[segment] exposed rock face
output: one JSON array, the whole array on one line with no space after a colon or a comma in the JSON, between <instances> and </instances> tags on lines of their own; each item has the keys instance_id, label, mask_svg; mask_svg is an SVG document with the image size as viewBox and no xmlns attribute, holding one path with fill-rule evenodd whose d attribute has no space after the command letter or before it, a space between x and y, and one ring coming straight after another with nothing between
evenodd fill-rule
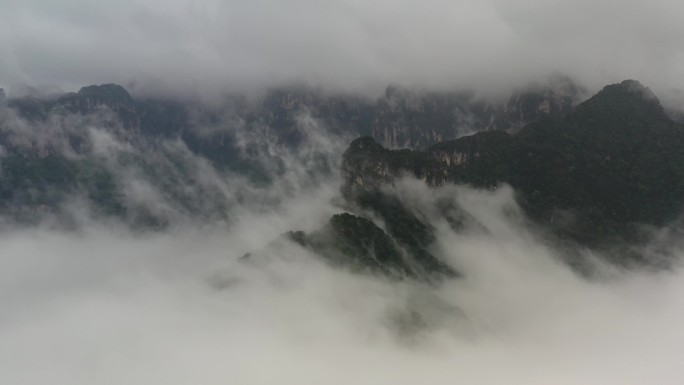
<instances>
[{"instance_id":1,"label":"exposed rock face","mask_svg":"<svg viewBox=\"0 0 684 385\"><path fill-rule=\"evenodd\" d=\"M475 181L480 188L494 186L501 180L491 175L497 168L498 152L509 145L512 135L502 131L495 131L464 137L455 141L438 144L425 151L403 150L389 150L384 148L368 136L354 140L344 154L341 169L343 180L342 191L345 196L352 198L358 194L377 191L384 185L393 183L395 179L409 176L424 180L428 185L437 186L449 181L464 179Z\"/></svg>"},{"instance_id":2,"label":"exposed rock face","mask_svg":"<svg viewBox=\"0 0 684 385\"><path fill-rule=\"evenodd\" d=\"M436 143L447 141L482 131L502 130L512 132L516 132L525 125L546 116L561 116L571 111L585 96L586 91L566 77L559 76L549 79L544 85L536 84L514 92L506 103L479 99L474 93L466 91L456 92L418 92L395 86L388 87L384 98L378 100L370 135L378 142L387 148L405 148L424 149Z\"/></svg>"},{"instance_id":3,"label":"exposed rock face","mask_svg":"<svg viewBox=\"0 0 684 385\"><path fill-rule=\"evenodd\" d=\"M434 168L422 167L422 162L429 160L423 153L406 149L402 150L387 150L369 137L363 137L353 141L343 156L341 171L344 182L342 189L345 196L352 196L362 192L370 192L377 191L382 185L390 183L396 178L408 176L413 176L421 178L425 177L425 172L430 172Z\"/></svg>"},{"instance_id":4,"label":"exposed rock face","mask_svg":"<svg viewBox=\"0 0 684 385\"><path fill-rule=\"evenodd\" d=\"M492 123L497 113L501 112L501 108L495 103L477 100L472 92L418 92L395 86L389 86L384 97L377 101L372 127L372 137L389 148L422 148L434 143L452 139L475 132L493 128Z\"/></svg>"},{"instance_id":5,"label":"exposed rock face","mask_svg":"<svg viewBox=\"0 0 684 385\"><path fill-rule=\"evenodd\" d=\"M535 121L544 116L561 116L570 112L585 98L586 90L576 84L569 78L562 76L558 76L550 78L546 84L532 84L525 89L514 93L509 100L503 113L497 118L494 129L516 132L527 124Z\"/></svg>"}]
</instances>

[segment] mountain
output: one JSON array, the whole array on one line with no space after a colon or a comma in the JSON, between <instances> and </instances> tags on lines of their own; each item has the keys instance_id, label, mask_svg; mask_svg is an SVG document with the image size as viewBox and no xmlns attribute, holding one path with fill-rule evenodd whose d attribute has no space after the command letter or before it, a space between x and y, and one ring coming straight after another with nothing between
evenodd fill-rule
<instances>
[{"instance_id":1,"label":"mountain","mask_svg":"<svg viewBox=\"0 0 684 385\"><path fill-rule=\"evenodd\" d=\"M85 202L95 216L114 218L140 229L164 228L179 218L194 218L199 222L230 221L232 209L249 201L260 207L278 199L259 188L282 182L279 192L293 192L335 172L338 153L320 138L366 136L353 140L341 157L343 208L348 213L335 216L325 228L311 233L293 232L285 236L336 264L346 261L355 268L396 277L404 276L429 280L460 275L444 262L435 244L435 230L422 213L385 189L404 177L416 177L432 187L455 183L491 190L510 184L525 212L538 226L562 241L600 249L619 244L635 244L645 239L645 228L663 226L678 218L684 201L684 128L670 118L651 91L634 80L612 85L576 106L581 89L568 80L551 87L530 87L513 94L504 106L480 100L468 92L421 92L393 86L377 101L346 95L329 95L307 88L274 89L256 103L239 96L229 96L213 105L158 99L136 99L120 86L112 84L85 87L75 93L8 99L0 111L0 210L3 220L30 226L50 218L60 223L76 223L73 209ZM438 210L456 232L473 219L453 201L444 200ZM303 164L303 171L288 175L288 164ZM411 145L414 149L387 149L399 145ZM480 132L462 137L468 129Z\"/></svg>"},{"instance_id":2,"label":"mountain","mask_svg":"<svg viewBox=\"0 0 684 385\"><path fill-rule=\"evenodd\" d=\"M401 178L417 178L434 187L450 184L465 184L484 189L496 189L507 183L514 189L521 207L539 229L554 236L552 241L597 249L618 264L647 263L634 246L648 239L647 228L665 226L679 218L684 208L684 126L670 119L653 93L636 81L628 80L621 83L610 85L566 114L547 117L512 132L500 130L483 132L434 145L423 151L406 149L396 150L386 149L371 137L363 137L353 140L343 155L341 192L348 202L347 210L360 216L345 214L346 221L338 221L338 233L355 235L347 237L320 238L317 231L309 235L298 231L293 239L303 245L315 243L313 249L326 256L328 248L343 247L343 257L354 266L362 263L375 273L430 281L459 274L453 270L445 270L435 246L435 231L426 215L398 197L391 188ZM465 223L475 221L453 200L447 199L434 208L458 233ZM398 262L396 256L401 253L410 264L423 266L419 275ZM568 262L582 270L584 264L579 253L569 253ZM375 227L369 218L377 218L383 223L385 231ZM370 237L384 241L359 241ZM371 258L379 254L368 250L380 251L380 258ZM374 248L377 243L387 246ZM486 231L486 226L476 223Z\"/></svg>"},{"instance_id":3,"label":"mountain","mask_svg":"<svg viewBox=\"0 0 684 385\"><path fill-rule=\"evenodd\" d=\"M511 185L517 193L519 202L530 217L562 238L593 247L605 246L618 241L639 241L644 226L662 226L678 218L684 205L684 126L669 119L653 92L632 80L608 86L565 116L545 119L528 125L513 135L502 131L484 132L435 145L424 151L387 150L370 138L360 138L351 143L343 157L342 170L344 181L342 192L350 200L363 201L381 191L382 186L392 184L398 178L409 176L423 179L428 185L437 186L447 183L464 183L480 188L494 189L504 183Z\"/></svg>"},{"instance_id":4,"label":"mountain","mask_svg":"<svg viewBox=\"0 0 684 385\"><path fill-rule=\"evenodd\" d=\"M404 249L400 242L406 239L400 236L393 238L368 219L347 213L334 215L325 227L315 232L308 234L301 231L287 233L287 237L302 246L310 249L325 258L334 265L348 268L357 271L379 274L399 279L406 278L421 279L429 281L438 278L447 278L457 276L456 272L449 266L422 249ZM396 236L396 232L389 230L392 234Z\"/></svg>"},{"instance_id":5,"label":"mountain","mask_svg":"<svg viewBox=\"0 0 684 385\"><path fill-rule=\"evenodd\" d=\"M566 77L558 76L550 78L545 84L532 84L525 88L514 91L505 104L479 98L472 91L432 92L419 92L396 86L388 86L384 98L378 99L370 136L388 148L426 148L433 144L454 139L482 131L501 130L515 132L527 124L548 115L559 116L571 111L575 105L583 99L586 91Z\"/></svg>"},{"instance_id":6,"label":"mountain","mask_svg":"<svg viewBox=\"0 0 684 385\"><path fill-rule=\"evenodd\" d=\"M352 138L361 135L373 135L387 145L421 147L478 130L508 129L549 114L562 114L579 97L581 87L558 82L542 87L530 87L512 95L508 105L478 100L472 92L420 92L398 87L388 87L386 95L376 100L350 95L331 95L315 89L300 87L273 89L254 102L238 95L229 95L209 105L194 101L182 101L159 98L134 98L123 86L112 84L87 86L74 93L61 94L52 90L44 96L37 90L19 98L9 98L0 109L0 215L22 223L36 223L46 216L63 217L63 206L75 198L84 201L100 215L116 217L145 227L165 226L170 214L223 220L228 218L227 207L216 202L226 188L216 181L226 177L246 178L254 186L269 185L283 176L288 159L306 157L309 177L332 173L338 160L326 147L311 143L329 136ZM194 159L203 159L218 177L206 177L198 168L206 168ZM165 208L148 202L155 199L169 202Z\"/></svg>"}]
</instances>

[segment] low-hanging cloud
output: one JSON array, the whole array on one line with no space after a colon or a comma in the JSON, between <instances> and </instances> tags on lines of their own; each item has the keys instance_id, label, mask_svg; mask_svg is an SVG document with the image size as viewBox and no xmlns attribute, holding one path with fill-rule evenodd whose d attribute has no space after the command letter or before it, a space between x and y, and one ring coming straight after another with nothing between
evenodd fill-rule
<instances>
[{"instance_id":1,"label":"low-hanging cloud","mask_svg":"<svg viewBox=\"0 0 684 385\"><path fill-rule=\"evenodd\" d=\"M435 286L407 281L398 282L333 268L294 244L282 243L246 260L241 255L262 246L292 227L310 231L321 226L336 209L325 186L288 200L278 209L267 213L245 212L229 231L175 229L168 233L137 235L95 224L91 229L75 233L38 230L17 230L0 235L3 244L0 301L4 307L0 322L0 382L28 384L154 384L216 383L247 384L355 383L362 384L464 383L475 384L613 384L640 383L679 384L684 376L680 364L684 335L679 327L684 319L684 276L679 269L654 273L610 269L590 280L567 268L554 248L527 227L510 189L479 191L457 186L429 190L421 182L408 180L397 184L396 195L413 200L413 210L423 210L437 230L440 254L464 273L463 277ZM453 197L478 224L457 233L427 208L443 197ZM668 248L675 258L681 257L681 245L671 244Z\"/></svg>"},{"instance_id":2,"label":"low-hanging cloud","mask_svg":"<svg viewBox=\"0 0 684 385\"><path fill-rule=\"evenodd\" d=\"M638 1L567 1L439 0L427 3L418 1L295 0L286 2L270 0L242 1L127 0L114 3L26 1L5 0L0 3L0 84L56 84L72 90L82 85L115 81L149 92L203 90L217 86L241 91L293 82L305 82L335 89L378 92L389 83L434 87L469 86L486 90L520 85L539 76L560 70L593 87L633 77L653 87L659 93L684 86L677 79L684 79L684 50L678 38L684 34L684 10L680 1L662 0L646 3Z\"/></svg>"},{"instance_id":3,"label":"low-hanging cloud","mask_svg":"<svg viewBox=\"0 0 684 385\"><path fill-rule=\"evenodd\" d=\"M328 133L323 123L304 112L298 116L296 126L301 144L295 148L282 145L278 133L266 124L244 125L230 114L218 115L210 122L194 117L190 119L186 133L215 146L247 165L222 168L195 148L191 149L183 135L165 136L143 135L138 128L126 128L113 111L103 107L86 114L70 113L58 109L48 111L44 119L33 120L23 116L12 108L0 106L0 137L4 140L0 150L0 162L4 162L2 171L8 196L0 213L0 226L22 223L23 213L30 212L35 219L26 223L60 227L68 222L77 228L84 226L95 216L102 221L101 203L92 202L93 171L106 180L103 191L113 194L113 203L124 208L116 218L127 224L170 226L205 226L228 225L242 211L268 211L280 205L284 199L324 185L328 195L334 194L339 184L338 163L350 138ZM43 180L32 162L51 162L65 162L68 169L51 170L47 175L71 181L58 188ZM254 170L258 177L250 177L249 172ZM33 195L43 200L36 204Z\"/></svg>"}]
</instances>

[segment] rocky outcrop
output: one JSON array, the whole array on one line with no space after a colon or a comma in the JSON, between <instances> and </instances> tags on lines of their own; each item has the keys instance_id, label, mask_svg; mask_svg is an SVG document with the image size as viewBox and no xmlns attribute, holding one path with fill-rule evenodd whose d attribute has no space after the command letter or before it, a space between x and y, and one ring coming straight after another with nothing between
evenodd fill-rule
<instances>
[{"instance_id":1,"label":"rocky outcrop","mask_svg":"<svg viewBox=\"0 0 684 385\"><path fill-rule=\"evenodd\" d=\"M425 149L434 144L455 139L483 131L499 131L516 132L526 125L548 116L561 116L568 113L585 98L586 91L567 77L558 76L548 79L544 84L533 84L513 92L507 102L480 99L475 93L467 91L439 92L420 92L396 86L388 87L383 98L378 100L373 120L371 137L387 148L402 148Z\"/></svg>"},{"instance_id":2,"label":"rocky outcrop","mask_svg":"<svg viewBox=\"0 0 684 385\"><path fill-rule=\"evenodd\" d=\"M523 89L513 92L504 109L496 118L492 128L499 130L504 130L512 133L516 132L526 125L547 116L562 116L570 112L582 101L587 97L586 90L567 77L563 76L556 76L549 78L544 84L532 84Z\"/></svg>"},{"instance_id":3,"label":"rocky outcrop","mask_svg":"<svg viewBox=\"0 0 684 385\"><path fill-rule=\"evenodd\" d=\"M335 266L346 268L359 272L368 272L382 275L397 279L404 279L408 278L429 281L456 276L455 271L450 267L426 252L418 255L406 250L404 245L398 242L368 219L346 213L333 216L327 225L320 230L307 234L300 231L287 233L286 237L302 246L306 247L323 257Z\"/></svg>"},{"instance_id":4,"label":"rocky outcrop","mask_svg":"<svg viewBox=\"0 0 684 385\"><path fill-rule=\"evenodd\" d=\"M345 196L350 197L366 192L372 192L377 190L383 185L391 183L395 179L400 177L411 176L420 178L424 177L424 170L429 169L421 166L422 161L428 160L424 153L411 150L387 150L370 137L363 137L353 141L343 155L341 170L343 181L342 191Z\"/></svg>"}]
</instances>

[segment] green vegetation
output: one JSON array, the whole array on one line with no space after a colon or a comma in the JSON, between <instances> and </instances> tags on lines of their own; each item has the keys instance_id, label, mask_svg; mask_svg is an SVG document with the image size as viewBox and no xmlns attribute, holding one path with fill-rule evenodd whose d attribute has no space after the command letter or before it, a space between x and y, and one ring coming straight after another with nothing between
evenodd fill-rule
<instances>
[{"instance_id":1,"label":"green vegetation","mask_svg":"<svg viewBox=\"0 0 684 385\"><path fill-rule=\"evenodd\" d=\"M318 254L324 257L334 265L349 268L355 271L363 271L400 279L406 278L423 279L428 281L442 277L451 277L456 274L452 269L438 261L423 249L421 254L408 253L401 247L407 244L394 241L402 238L398 237L394 239L368 219L345 213L333 216L328 224L320 230L309 234L301 232L291 232L287 234L289 238L303 246L310 248ZM398 229L400 233L409 229ZM420 222L412 224L421 227Z\"/></svg>"}]
</instances>

